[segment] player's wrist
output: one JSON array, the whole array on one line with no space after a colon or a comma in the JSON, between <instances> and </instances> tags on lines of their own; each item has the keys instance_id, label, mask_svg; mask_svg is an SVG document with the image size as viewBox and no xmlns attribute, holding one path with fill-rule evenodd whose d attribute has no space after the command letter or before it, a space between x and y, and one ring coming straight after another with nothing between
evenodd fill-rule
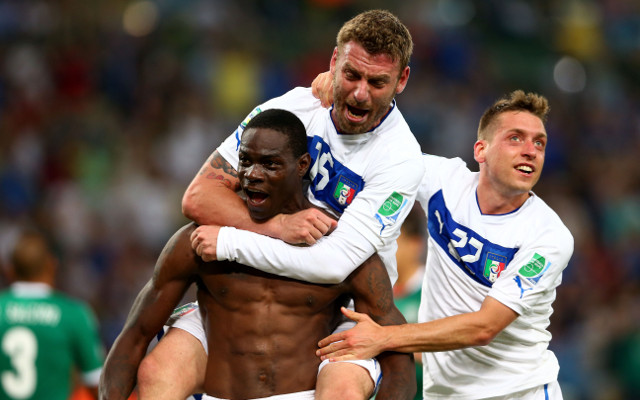
<instances>
[{"instance_id":1,"label":"player's wrist","mask_svg":"<svg viewBox=\"0 0 640 400\"><path fill-rule=\"evenodd\" d=\"M285 230L284 215L282 214L278 214L261 224L262 232L257 232L277 239L283 240Z\"/></svg>"},{"instance_id":2,"label":"player's wrist","mask_svg":"<svg viewBox=\"0 0 640 400\"><path fill-rule=\"evenodd\" d=\"M389 351L397 351L397 344L395 338L398 336L399 332L396 333L398 326L392 325L387 326L381 326L381 331L380 340L377 342L380 344L381 350L380 352Z\"/></svg>"}]
</instances>

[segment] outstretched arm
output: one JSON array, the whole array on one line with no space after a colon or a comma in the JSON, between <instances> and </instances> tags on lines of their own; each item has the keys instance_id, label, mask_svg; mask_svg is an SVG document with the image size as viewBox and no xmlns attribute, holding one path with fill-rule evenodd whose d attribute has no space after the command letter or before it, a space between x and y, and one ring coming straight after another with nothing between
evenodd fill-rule
<instances>
[{"instance_id":1,"label":"outstretched arm","mask_svg":"<svg viewBox=\"0 0 640 400\"><path fill-rule=\"evenodd\" d=\"M185 216L199 224L198 232L206 238L209 233L207 225L231 226L273 237L294 244L300 243L313 244L330 230L336 226L336 222L319 210L312 208L293 214L279 214L265 222L257 222L251 218L245 202L239 197L240 185L235 167L233 166L216 150L206 161L187 189L182 200L182 211Z\"/></svg>"},{"instance_id":2,"label":"outstretched arm","mask_svg":"<svg viewBox=\"0 0 640 400\"><path fill-rule=\"evenodd\" d=\"M517 318L518 314L508 307L491 297L487 297L483 303L479 311L461 314L423 323L392 326L382 326L364 314L354 312L347 310L342 311L346 316L357 322L356 326L349 330L328 336L319 343L320 349L317 353L323 359L329 359L333 361L366 358L372 357L381 352L386 351L413 352L442 351L453 350L473 346L481 346L490 343L493 338Z\"/></svg>"},{"instance_id":3,"label":"outstretched arm","mask_svg":"<svg viewBox=\"0 0 640 400\"><path fill-rule=\"evenodd\" d=\"M365 313L380 325L395 325L406 324L405 318L397 308L393 300L392 286L385 268L380 258L375 253L347 279L351 286L356 310L361 313ZM383 378L375 399L411 399L415 396L416 388L416 378L413 354L407 354L396 352L383 352L377 357L382 369Z\"/></svg>"},{"instance_id":4,"label":"outstretched arm","mask_svg":"<svg viewBox=\"0 0 640 400\"><path fill-rule=\"evenodd\" d=\"M193 224L185 226L175 234L165 246L155 266L153 276L138 295L132 307L124 327L111 349L107 357L101 378L99 390L100 399L119 400L126 400L134 388L137 369L146 352L148 345L152 339L161 329L188 288L195 279L199 260L190 246L189 235L193 228Z\"/></svg>"}]
</instances>

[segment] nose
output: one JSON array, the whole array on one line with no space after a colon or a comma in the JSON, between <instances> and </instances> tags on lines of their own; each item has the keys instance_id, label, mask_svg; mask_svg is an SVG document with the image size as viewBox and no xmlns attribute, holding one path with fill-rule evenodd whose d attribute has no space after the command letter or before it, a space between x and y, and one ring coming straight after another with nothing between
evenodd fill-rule
<instances>
[{"instance_id":1,"label":"nose","mask_svg":"<svg viewBox=\"0 0 640 400\"><path fill-rule=\"evenodd\" d=\"M523 155L524 155L530 158L535 158L537 153L536 152L536 148L535 144L531 141L528 140L524 142L524 144L522 150Z\"/></svg>"},{"instance_id":2,"label":"nose","mask_svg":"<svg viewBox=\"0 0 640 400\"><path fill-rule=\"evenodd\" d=\"M357 102L362 103L367 101L369 96L368 83L363 79L358 82L354 91L354 97Z\"/></svg>"},{"instance_id":3,"label":"nose","mask_svg":"<svg viewBox=\"0 0 640 400\"><path fill-rule=\"evenodd\" d=\"M251 181L261 180L263 176L260 166L257 164L253 164L245 169L245 174L244 174L246 178L247 179Z\"/></svg>"}]
</instances>

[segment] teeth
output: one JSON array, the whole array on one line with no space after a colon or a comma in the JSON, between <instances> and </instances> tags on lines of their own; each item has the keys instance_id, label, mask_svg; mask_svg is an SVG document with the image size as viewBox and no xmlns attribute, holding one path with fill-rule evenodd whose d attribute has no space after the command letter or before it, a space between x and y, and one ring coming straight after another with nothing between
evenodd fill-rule
<instances>
[{"instance_id":1,"label":"teeth","mask_svg":"<svg viewBox=\"0 0 640 400\"><path fill-rule=\"evenodd\" d=\"M522 171L525 172L533 172L533 169L531 167L527 166L518 166L517 169Z\"/></svg>"}]
</instances>

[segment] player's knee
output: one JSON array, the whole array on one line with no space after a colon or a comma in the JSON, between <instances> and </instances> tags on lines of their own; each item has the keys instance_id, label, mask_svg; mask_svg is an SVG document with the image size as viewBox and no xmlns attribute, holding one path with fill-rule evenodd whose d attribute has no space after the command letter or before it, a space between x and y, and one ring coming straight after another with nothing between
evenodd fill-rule
<instances>
[{"instance_id":1,"label":"player's knee","mask_svg":"<svg viewBox=\"0 0 640 400\"><path fill-rule=\"evenodd\" d=\"M359 385L355 385L351 382L335 382L336 384L316 391L316 400L333 400L337 399L346 400L365 400L370 397L369 393L365 393L365 388Z\"/></svg>"},{"instance_id":2,"label":"player's knee","mask_svg":"<svg viewBox=\"0 0 640 400\"><path fill-rule=\"evenodd\" d=\"M370 397L369 392L365 393L365 388L360 386L348 385L342 385L333 391L333 399L350 400L365 400Z\"/></svg>"},{"instance_id":3,"label":"player's knee","mask_svg":"<svg viewBox=\"0 0 640 400\"><path fill-rule=\"evenodd\" d=\"M165 369L159 360L155 357L153 353L149 353L142 361L138 369L137 376L137 386L142 389L146 387L153 387L165 380L162 376Z\"/></svg>"},{"instance_id":4,"label":"player's knee","mask_svg":"<svg viewBox=\"0 0 640 400\"><path fill-rule=\"evenodd\" d=\"M337 363L330 364L320 371L316 388L316 400L332 400L336 399L347 400L364 400L368 399L372 396L374 389L374 385L371 378L364 368L350 363Z\"/></svg>"}]
</instances>

